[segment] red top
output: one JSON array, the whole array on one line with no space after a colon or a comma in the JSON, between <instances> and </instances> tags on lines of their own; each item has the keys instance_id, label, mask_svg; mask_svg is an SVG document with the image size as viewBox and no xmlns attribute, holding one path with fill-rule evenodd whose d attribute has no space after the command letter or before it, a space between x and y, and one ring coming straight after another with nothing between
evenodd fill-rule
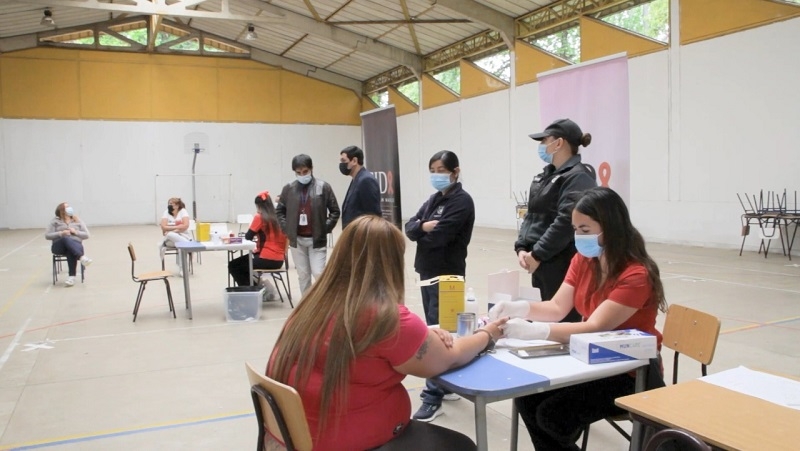
<instances>
[{"instance_id":1,"label":"red top","mask_svg":"<svg viewBox=\"0 0 800 451\"><path fill-rule=\"evenodd\" d=\"M261 232L267 237L263 242L259 238L254 254L263 259L277 261L283 261L286 247L287 238L281 230L269 230L267 224L262 221L260 215L255 215L248 229L255 233Z\"/></svg>"},{"instance_id":2,"label":"red top","mask_svg":"<svg viewBox=\"0 0 800 451\"><path fill-rule=\"evenodd\" d=\"M406 377L392 368L406 362L417 352L427 336L428 329L425 323L403 305L399 305L399 328L397 333L368 349L353 362L349 376L349 397L341 417L335 415L336 406L332 405L324 430L317 436L321 384L328 343L320 351L306 387L296 387L301 397L316 451L325 450L361 450L375 448L389 441L410 422L411 408L408 392L401 382Z\"/></svg>"},{"instance_id":3,"label":"red top","mask_svg":"<svg viewBox=\"0 0 800 451\"><path fill-rule=\"evenodd\" d=\"M563 282L575 288L574 303L576 311L582 315L584 321L594 312L601 303L607 300L613 301L626 306L639 309L628 320L617 326L614 330L635 329L649 333L657 337L658 350L661 348L662 334L655 328L658 305L656 301L651 299L653 293L646 268L641 263L631 263L614 282L605 284L598 290L593 290L594 278L594 265L599 264L595 259L587 258L576 252L572 260L566 276Z\"/></svg>"}]
</instances>

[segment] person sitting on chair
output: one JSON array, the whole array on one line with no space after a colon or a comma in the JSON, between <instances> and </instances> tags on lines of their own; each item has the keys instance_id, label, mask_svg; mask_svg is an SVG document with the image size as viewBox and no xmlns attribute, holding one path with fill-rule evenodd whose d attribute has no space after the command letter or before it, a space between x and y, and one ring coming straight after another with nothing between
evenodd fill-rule
<instances>
[{"instance_id":1,"label":"person sitting on chair","mask_svg":"<svg viewBox=\"0 0 800 451\"><path fill-rule=\"evenodd\" d=\"M268 377L296 388L302 400L315 450L413 449L420 450L475 449L474 443L462 434L428 423L411 420L411 401L402 381L407 374L427 378L469 363L501 336L500 327L508 318L492 322L472 335L453 340L449 332L427 327L424 321L404 306L405 240L399 229L387 220L375 215L364 215L354 220L343 232L320 278L307 292L302 303L288 317L272 351L266 371Z\"/></svg>"},{"instance_id":2,"label":"person sitting on chair","mask_svg":"<svg viewBox=\"0 0 800 451\"><path fill-rule=\"evenodd\" d=\"M160 224L163 238L159 245L160 258L163 262L167 248L176 248L175 243L191 241L191 237L188 232L190 224L190 217L182 200L177 197L169 198L168 207L164 212ZM178 266L180 276L183 275L183 269L178 255L176 255L176 263Z\"/></svg>"},{"instance_id":3,"label":"person sitting on chair","mask_svg":"<svg viewBox=\"0 0 800 451\"><path fill-rule=\"evenodd\" d=\"M78 260L85 267L91 264L92 260L84 255L83 240L89 239L90 235L87 227L74 212L73 208L68 203L64 202L57 206L54 217L50 222L45 234L45 238L52 241L51 250L53 254L66 256L68 267L68 277L65 283L65 287L73 287L77 269Z\"/></svg>"},{"instance_id":4,"label":"person sitting on chair","mask_svg":"<svg viewBox=\"0 0 800 451\"><path fill-rule=\"evenodd\" d=\"M287 236L282 232L273 202L268 191L264 191L255 197L256 213L244 238L250 240L257 238L257 246L253 253L253 269L259 269L270 270L279 269L283 266L286 248ZM245 286L256 285L258 281L250 279L248 255L244 255L230 261L228 265L229 272L238 286Z\"/></svg>"},{"instance_id":5,"label":"person sitting on chair","mask_svg":"<svg viewBox=\"0 0 800 451\"><path fill-rule=\"evenodd\" d=\"M489 311L490 318L512 317L503 327L505 337L527 340L550 340L569 344L571 334L637 329L656 336L659 350L663 336L655 327L658 310L666 311L666 301L658 267L646 251L643 237L632 224L626 205L620 196L610 188L596 187L580 193L571 215L577 254L572 258L566 277L550 302L500 301ZM625 412L613 403L616 398L634 393L636 379L630 374L622 374L585 383L517 398L514 402L528 430L536 450L578 450L575 442L587 424ZM664 386L660 359L652 359L648 374L647 389ZM557 323L574 309L582 316L583 322Z\"/></svg>"}]
</instances>

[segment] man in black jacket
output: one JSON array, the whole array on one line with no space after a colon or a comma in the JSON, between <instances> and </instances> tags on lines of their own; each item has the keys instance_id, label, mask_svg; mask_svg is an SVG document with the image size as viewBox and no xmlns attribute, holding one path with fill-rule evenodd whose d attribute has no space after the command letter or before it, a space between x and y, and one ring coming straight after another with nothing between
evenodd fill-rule
<instances>
[{"instance_id":1,"label":"man in black jacket","mask_svg":"<svg viewBox=\"0 0 800 451\"><path fill-rule=\"evenodd\" d=\"M382 216L380 201L380 192L378 184L373 174L364 167L364 151L356 146L350 146L340 151L340 172L344 175L353 177L342 205L342 229L359 216L366 214Z\"/></svg>"},{"instance_id":2,"label":"man in black jacket","mask_svg":"<svg viewBox=\"0 0 800 451\"><path fill-rule=\"evenodd\" d=\"M281 226L289 241L290 251L297 270L301 292L303 293L311 286L312 278L316 280L320 275L326 263L327 255L327 234L331 232L338 221L340 214L338 203L331 187L328 183L313 176L313 164L310 155L300 154L292 158L292 169L295 173L296 179L283 187L276 209L276 213Z\"/></svg>"}]
</instances>

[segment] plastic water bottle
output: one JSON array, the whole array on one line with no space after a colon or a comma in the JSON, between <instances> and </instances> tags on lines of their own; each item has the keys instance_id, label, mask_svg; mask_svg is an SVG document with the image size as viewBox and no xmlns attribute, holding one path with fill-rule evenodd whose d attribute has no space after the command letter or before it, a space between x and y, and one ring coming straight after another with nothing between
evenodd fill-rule
<instances>
[{"instance_id":1,"label":"plastic water bottle","mask_svg":"<svg viewBox=\"0 0 800 451\"><path fill-rule=\"evenodd\" d=\"M470 313L478 314L478 305L473 288L469 287L466 294L465 305L465 312Z\"/></svg>"}]
</instances>

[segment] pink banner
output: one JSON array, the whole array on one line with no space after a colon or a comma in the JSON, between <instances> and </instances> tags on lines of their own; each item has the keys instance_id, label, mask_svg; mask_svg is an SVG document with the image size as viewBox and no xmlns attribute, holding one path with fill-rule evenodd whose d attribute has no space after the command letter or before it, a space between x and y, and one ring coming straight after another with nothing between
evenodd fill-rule
<instances>
[{"instance_id":1,"label":"pink banner","mask_svg":"<svg viewBox=\"0 0 800 451\"><path fill-rule=\"evenodd\" d=\"M540 96L541 130L556 119L569 118L576 122L584 132L592 134L592 143L580 151L584 163L590 164L596 169L598 185L612 187L630 207L630 137L627 57L623 55L544 73L538 76Z\"/></svg>"}]
</instances>

